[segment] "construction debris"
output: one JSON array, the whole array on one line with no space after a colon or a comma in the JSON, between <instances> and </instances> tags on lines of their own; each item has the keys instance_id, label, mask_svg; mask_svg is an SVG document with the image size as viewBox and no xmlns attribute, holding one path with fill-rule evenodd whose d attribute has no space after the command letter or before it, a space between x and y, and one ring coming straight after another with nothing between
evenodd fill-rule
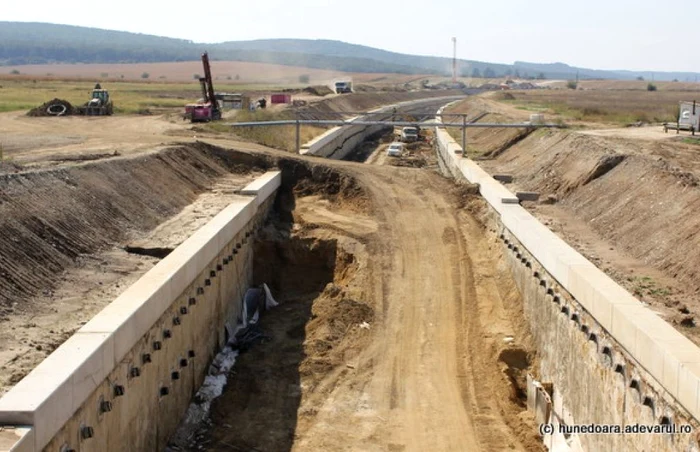
<instances>
[{"instance_id":1,"label":"construction debris","mask_svg":"<svg viewBox=\"0 0 700 452\"><path fill-rule=\"evenodd\" d=\"M50 116L68 116L76 113L74 108L68 101L56 98L43 104L42 105L31 110L26 114L29 116L35 117Z\"/></svg>"}]
</instances>

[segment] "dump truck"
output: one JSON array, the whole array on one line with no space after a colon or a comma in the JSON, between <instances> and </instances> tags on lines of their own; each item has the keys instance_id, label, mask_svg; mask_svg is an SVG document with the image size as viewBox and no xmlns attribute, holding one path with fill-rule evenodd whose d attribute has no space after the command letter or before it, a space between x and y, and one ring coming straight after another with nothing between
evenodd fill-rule
<instances>
[{"instance_id":1,"label":"dump truck","mask_svg":"<svg viewBox=\"0 0 700 452\"><path fill-rule=\"evenodd\" d=\"M108 90L102 89L101 85L97 83L91 94L91 100L76 109L76 113L80 115L96 116L109 115L113 115L113 105Z\"/></svg>"},{"instance_id":2,"label":"dump truck","mask_svg":"<svg viewBox=\"0 0 700 452\"><path fill-rule=\"evenodd\" d=\"M335 82L335 92L338 94L348 93L352 93L352 82L348 81L337 81L339 82Z\"/></svg>"},{"instance_id":3,"label":"dump truck","mask_svg":"<svg viewBox=\"0 0 700 452\"><path fill-rule=\"evenodd\" d=\"M188 119L192 122L206 122L214 120L220 120L222 115L220 107L214 91L209 61L207 52L204 52L201 57L203 65L205 77L199 79L203 97L199 102L185 105L185 111L184 118Z\"/></svg>"}]
</instances>

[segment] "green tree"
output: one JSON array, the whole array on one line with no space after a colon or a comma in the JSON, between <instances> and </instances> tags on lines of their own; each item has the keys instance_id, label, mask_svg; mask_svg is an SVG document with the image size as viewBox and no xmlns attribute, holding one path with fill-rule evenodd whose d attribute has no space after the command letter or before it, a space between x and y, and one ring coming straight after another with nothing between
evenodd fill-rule
<instances>
[{"instance_id":1,"label":"green tree","mask_svg":"<svg viewBox=\"0 0 700 452\"><path fill-rule=\"evenodd\" d=\"M489 67L487 67L484 72L484 77L487 78L496 78L496 74L494 70Z\"/></svg>"},{"instance_id":2,"label":"green tree","mask_svg":"<svg viewBox=\"0 0 700 452\"><path fill-rule=\"evenodd\" d=\"M476 67L472 69L471 77L476 78L481 78L481 74L480 70Z\"/></svg>"},{"instance_id":3,"label":"green tree","mask_svg":"<svg viewBox=\"0 0 700 452\"><path fill-rule=\"evenodd\" d=\"M150 76L151 75L147 72L143 72L141 75L141 78L144 79L148 79Z\"/></svg>"},{"instance_id":4,"label":"green tree","mask_svg":"<svg viewBox=\"0 0 700 452\"><path fill-rule=\"evenodd\" d=\"M307 74L301 74L303 75L299 75L298 79L299 83L306 84L308 84L310 81L310 76Z\"/></svg>"},{"instance_id":5,"label":"green tree","mask_svg":"<svg viewBox=\"0 0 700 452\"><path fill-rule=\"evenodd\" d=\"M650 82L649 84L648 82L647 89L649 91L655 91L657 90L657 86L654 84Z\"/></svg>"},{"instance_id":6,"label":"green tree","mask_svg":"<svg viewBox=\"0 0 700 452\"><path fill-rule=\"evenodd\" d=\"M577 90L577 82L573 80L569 80L566 85L567 87L567 88L575 90L576 88Z\"/></svg>"}]
</instances>

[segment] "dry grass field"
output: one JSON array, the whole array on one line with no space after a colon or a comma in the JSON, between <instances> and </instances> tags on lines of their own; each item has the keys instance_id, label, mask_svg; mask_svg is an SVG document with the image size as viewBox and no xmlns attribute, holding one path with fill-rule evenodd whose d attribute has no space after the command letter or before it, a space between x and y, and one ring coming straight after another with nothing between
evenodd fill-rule
<instances>
[{"instance_id":1,"label":"dry grass field","mask_svg":"<svg viewBox=\"0 0 700 452\"><path fill-rule=\"evenodd\" d=\"M154 81L185 82L194 81L194 76L203 74L202 62L198 60L185 62L122 64L61 64L8 66L0 68L0 76L16 75L34 77L93 79L112 81ZM302 85L328 84L339 78L344 79L350 78L357 83L373 83L377 82L402 83L422 78L416 75L372 73L348 73L337 71L262 63L231 61L220 61L212 60L211 64L214 81L247 84L283 85L301 85L300 76L308 76L309 81ZM144 74L148 74L148 78L144 79Z\"/></svg>"},{"instance_id":2,"label":"dry grass field","mask_svg":"<svg viewBox=\"0 0 700 452\"><path fill-rule=\"evenodd\" d=\"M114 102L116 113L135 113L161 109L183 108L186 103L196 101L201 95L199 83L193 80L189 82L139 81L106 80L99 77L81 80L75 79L63 79L44 77L17 76L13 77L0 77L0 112L28 110L55 98L64 99L74 105L83 104L89 100L91 91L96 81L100 82L103 88L108 89ZM215 84L217 90L234 92L263 91L274 89L274 86L259 84L255 85L229 82Z\"/></svg>"},{"instance_id":3,"label":"dry grass field","mask_svg":"<svg viewBox=\"0 0 700 452\"><path fill-rule=\"evenodd\" d=\"M559 116L563 119L617 125L624 125L637 122L656 123L675 120L677 116L678 101L700 99L700 84L685 84L684 90L671 90L668 86L658 87L657 91L646 91L646 82L636 82L644 84L642 89L629 88L634 82L621 82L617 84L621 89L595 89L587 87L590 82L580 84L585 88L576 90L564 89L556 89L521 91L513 91L502 94L500 101L510 104L519 109Z\"/></svg>"}]
</instances>

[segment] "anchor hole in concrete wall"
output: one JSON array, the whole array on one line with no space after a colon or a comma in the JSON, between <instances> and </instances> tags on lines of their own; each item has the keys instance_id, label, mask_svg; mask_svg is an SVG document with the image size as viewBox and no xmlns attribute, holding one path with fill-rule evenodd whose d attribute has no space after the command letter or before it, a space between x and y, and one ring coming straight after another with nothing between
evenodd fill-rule
<instances>
[{"instance_id":1,"label":"anchor hole in concrete wall","mask_svg":"<svg viewBox=\"0 0 700 452\"><path fill-rule=\"evenodd\" d=\"M571 320L574 322L579 323L579 317L578 313L574 312L571 316Z\"/></svg>"},{"instance_id":2,"label":"anchor hole in concrete wall","mask_svg":"<svg viewBox=\"0 0 700 452\"><path fill-rule=\"evenodd\" d=\"M561 307L561 313L565 314L568 318L569 314L569 307L565 305Z\"/></svg>"},{"instance_id":3,"label":"anchor hole in concrete wall","mask_svg":"<svg viewBox=\"0 0 700 452\"><path fill-rule=\"evenodd\" d=\"M643 401L643 405L649 407L653 410L654 408L654 401L652 397L646 396Z\"/></svg>"},{"instance_id":4,"label":"anchor hole in concrete wall","mask_svg":"<svg viewBox=\"0 0 700 452\"><path fill-rule=\"evenodd\" d=\"M597 344L598 344L598 339L596 334L594 333L590 333L589 338L588 336L589 341L593 342Z\"/></svg>"},{"instance_id":5,"label":"anchor hole in concrete wall","mask_svg":"<svg viewBox=\"0 0 700 452\"><path fill-rule=\"evenodd\" d=\"M625 374L625 366L622 364L617 364L615 367L614 371L617 373L622 375L623 377Z\"/></svg>"},{"instance_id":6,"label":"anchor hole in concrete wall","mask_svg":"<svg viewBox=\"0 0 700 452\"><path fill-rule=\"evenodd\" d=\"M94 435L94 429L90 426L81 425L80 429L80 433L81 439L85 440L88 439L92 438Z\"/></svg>"},{"instance_id":7,"label":"anchor hole in concrete wall","mask_svg":"<svg viewBox=\"0 0 700 452\"><path fill-rule=\"evenodd\" d=\"M661 416L659 420L659 424L662 425L671 425L671 418L668 416Z\"/></svg>"},{"instance_id":8,"label":"anchor hole in concrete wall","mask_svg":"<svg viewBox=\"0 0 700 452\"><path fill-rule=\"evenodd\" d=\"M607 346L604 346L602 350L603 363L607 366L611 366L613 362L612 351L611 347Z\"/></svg>"}]
</instances>

